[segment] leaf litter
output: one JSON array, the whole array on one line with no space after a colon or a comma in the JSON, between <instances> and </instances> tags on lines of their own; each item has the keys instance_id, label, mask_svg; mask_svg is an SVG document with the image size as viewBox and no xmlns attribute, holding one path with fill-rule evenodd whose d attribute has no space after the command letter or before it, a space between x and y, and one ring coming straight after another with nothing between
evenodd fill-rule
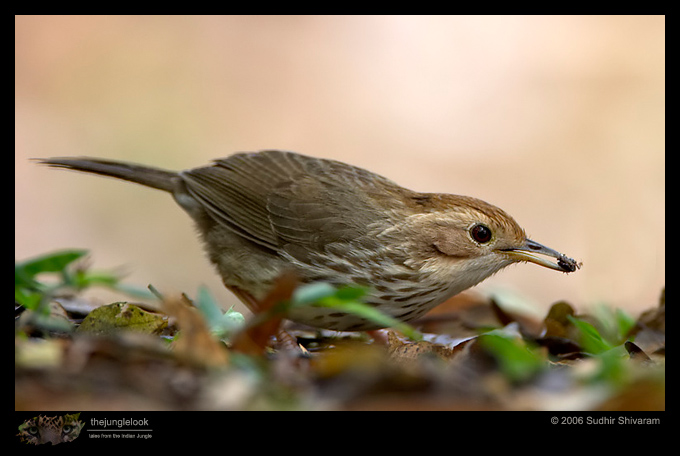
<instances>
[{"instance_id":1,"label":"leaf litter","mask_svg":"<svg viewBox=\"0 0 680 456\"><path fill-rule=\"evenodd\" d=\"M15 410L94 410L665 410L665 291L658 304L635 319L611 308L581 315L569 302L555 302L543 320L507 311L499 301L468 292L456 296L410 326L373 333L341 333L302 327L284 319L287 311L301 295L306 300L321 297L325 302L350 301L343 309L360 309L360 291L344 291L337 295L329 288L301 289L293 276L284 275L260 305L258 313L243 320L218 310L207 290L200 290L195 301L185 296L163 296L154 307L134 302L119 302L84 311L78 289L66 298L50 291L46 297L30 297L34 309L19 311L15 323ZM20 271L27 296L37 287L35 261ZM53 273L81 254L60 254L56 262L41 259ZM44 324L55 319L68 320L68 327ZM37 312L47 316L42 320L30 316Z\"/></svg>"}]
</instances>

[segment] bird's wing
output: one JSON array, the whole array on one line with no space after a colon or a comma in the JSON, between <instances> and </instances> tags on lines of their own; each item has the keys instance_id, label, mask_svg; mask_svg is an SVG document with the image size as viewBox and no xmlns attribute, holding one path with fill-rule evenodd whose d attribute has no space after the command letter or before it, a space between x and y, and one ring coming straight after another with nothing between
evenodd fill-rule
<instances>
[{"instance_id":1,"label":"bird's wing","mask_svg":"<svg viewBox=\"0 0 680 456\"><path fill-rule=\"evenodd\" d=\"M208 213L219 223L250 240L277 252L287 246L299 250L319 250L329 243L355 240L357 234L365 231L367 226L384 216L382 209L394 203L391 192L399 187L391 181L362 169L340 162L315 158L289 152L271 151L238 154L216 161L213 166L193 169L181 174L191 195L204 206Z\"/></svg>"}]
</instances>

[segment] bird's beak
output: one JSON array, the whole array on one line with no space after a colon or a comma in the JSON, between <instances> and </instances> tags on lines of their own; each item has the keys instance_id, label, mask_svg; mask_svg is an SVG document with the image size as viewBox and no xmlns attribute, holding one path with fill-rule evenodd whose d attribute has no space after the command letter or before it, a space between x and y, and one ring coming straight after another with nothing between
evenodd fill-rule
<instances>
[{"instance_id":1,"label":"bird's beak","mask_svg":"<svg viewBox=\"0 0 680 456\"><path fill-rule=\"evenodd\" d=\"M581 264L561 253L529 239L525 239L524 244L518 247L500 250L501 253L509 257L514 261L525 261L530 262L555 270L568 273L580 268ZM555 263L542 256L557 259Z\"/></svg>"}]
</instances>

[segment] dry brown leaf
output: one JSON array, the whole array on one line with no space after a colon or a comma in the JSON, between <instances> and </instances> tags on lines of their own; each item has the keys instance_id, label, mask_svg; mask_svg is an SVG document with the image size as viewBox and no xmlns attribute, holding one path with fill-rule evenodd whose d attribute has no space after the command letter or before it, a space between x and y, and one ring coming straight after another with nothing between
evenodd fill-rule
<instances>
[{"instance_id":1,"label":"dry brown leaf","mask_svg":"<svg viewBox=\"0 0 680 456\"><path fill-rule=\"evenodd\" d=\"M424 355L433 355L446 360L452 359L459 350L458 347L451 347L422 340L420 341L413 341L401 338L393 331L389 331L387 348L390 358L395 361L403 363L407 363L416 360Z\"/></svg>"},{"instance_id":2,"label":"dry brown leaf","mask_svg":"<svg viewBox=\"0 0 680 456\"><path fill-rule=\"evenodd\" d=\"M276 280L274 285L268 295L261 301L257 303L257 312L250 320L251 324L247 324L245 328L232 339L232 350L241 353L249 355L260 355L264 354L272 339L278 333L282 321L286 316L282 313L269 315L268 318L264 318L276 305L289 300L298 284L297 277L291 273L284 273Z\"/></svg>"},{"instance_id":3,"label":"dry brown leaf","mask_svg":"<svg viewBox=\"0 0 680 456\"><path fill-rule=\"evenodd\" d=\"M206 366L224 366L228 360L228 351L223 343L214 337L200 312L180 297L172 297L164 299L162 307L167 314L174 318L180 331L173 344L173 349L176 355L191 363Z\"/></svg>"},{"instance_id":4,"label":"dry brown leaf","mask_svg":"<svg viewBox=\"0 0 680 456\"><path fill-rule=\"evenodd\" d=\"M628 334L629 337L634 337L636 345L646 353L665 356L665 288L661 295L658 306L642 313L635 325Z\"/></svg>"}]
</instances>

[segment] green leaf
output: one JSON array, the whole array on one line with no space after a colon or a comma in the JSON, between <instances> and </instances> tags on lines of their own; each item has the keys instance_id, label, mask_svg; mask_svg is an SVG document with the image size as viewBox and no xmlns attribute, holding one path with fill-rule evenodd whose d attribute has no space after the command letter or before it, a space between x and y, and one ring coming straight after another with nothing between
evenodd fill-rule
<instances>
[{"instance_id":1,"label":"green leaf","mask_svg":"<svg viewBox=\"0 0 680 456\"><path fill-rule=\"evenodd\" d=\"M222 312L222 310L213 296L205 286L200 286L198 292L195 304L208 323L213 333L222 339L227 338L244 327L245 323L245 318L241 313L236 311L231 308L226 312Z\"/></svg>"},{"instance_id":2,"label":"green leaf","mask_svg":"<svg viewBox=\"0 0 680 456\"><path fill-rule=\"evenodd\" d=\"M580 342L585 352L593 354L600 354L613 348L613 346L606 341L604 339L593 325L587 322L569 315L566 317L581 333L581 338Z\"/></svg>"},{"instance_id":3,"label":"green leaf","mask_svg":"<svg viewBox=\"0 0 680 456\"><path fill-rule=\"evenodd\" d=\"M77 288L81 289L97 285L115 288L120 279L117 275L110 272L100 271L77 270L71 277L72 285Z\"/></svg>"},{"instance_id":4,"label":"green leaf","mask_svg":"<svg viewBox=\"0 0 680 456\"><path fill-rule=\"evenodd\" d=\"M292 305L297 306L309 305L317 302L324 298L335 295L337 289L327 282L317 282L310 284L301 286L295 289L292 298Z\"/></svg>"},{"instance_id":5,"label":"green leaf","mask_svg":"<svg viewBox=\"0 0 680 456\"><path fill-rule=\"evenodd\" d=\"M622 309L614 309L603 304L599 304L593 308L592 314L595 319L595 324L601 336L610 346L614 346L622 344L627 339L629 331L635 324L635 320Z\"/></svg>"},{"instance_id":6,"label":"green leaf","mask_svg":"<svg viewBox=\"0 0 680 456\"><path fill-rule=\"evenodd\" d=\"M335 309L343 312L350 313L373 322L382 327L391 327L401 332L406 336L414 340L421 340L422 336L415 328L399 320L384 313L369 305L356 301L345 301L325 299L319 302L318 305Z\"/></svg>"},{"instance_id":7,"label":"green leaf","mask_svg":"<svg viewBox=\"0 0 680 456\"><path fill-rule=\"evenodd\" d=\"M55 252L44 255L15 264L15 282L18 275L21 279L31 279L38 274L46 272L63 272L68 264L86 255L89 251L80 249L74 249Z\"/></svg>"},{"instance_id":8,"label":"green leaf","mask_svg":"<svg viewBox=\"0 0 680 456\"><path fill-rule=\"evenodd\" d=\"M630 331L636 324L636 320L626 312L622 309L618 308L616 311L616 319L620 340L625 341Z\"/></svg>"},{"instance_id":9,"label":"green leaf","mask_svg":"<svg viewBox=\"0 0 680 456\"><path fill-rule=\"evenodd\" d=\"M223 314L209 290L204 286L200 286L198 290L197 297L195 303L196 306L210 324L219 321Z\"/></svg>"},{"instance_id":10,"label":"green leaf","mask_svg":"<svg viewBox=\"0 0 680 456\"><path fill-rule=\"evenodd\" d=\"M290 306L305 306L309 305L332 308L342 312L350 313L373 322L378 326L394 328L413 340L422 340L422 335L411 326L378 310L374 307L359 301L370 290L366 287L348 286L337 288L325 282L318 282L299 287L294 291Z\"/></svg>"},{"instance_id":11,"label":"green leaf","mask_svg":"<svg viewBox=\"0 0 680 456\"><path fill-rule=\"evenodd\" d=\"M338 289L335 295L338 299L349 301L353 301L358 300L362 298L366 295L369 290L365 287L353 286L345 286Z\"/></svg>"},{"instance_id":12,"label":"green leaf","mask_svg":"<svg viewBox=\"0 0 680 456\"><path fill-rule=\"evenodd\" d=\"M521 382L529 379L546 367L546 359L538 352L527 346L521 338L494 331L478 337L479 343L495 358L504 374L513 381Z\"/></svg>"},{"instance_id":13,"label":"green leaf","mask_svg":"<svg viewBox=\"0 0 680 456\"><path fill-rule=\"evenodd\" d=\"M157 297L147 288L136 285L130 284L118 283L112 288L128 295L142 299L152 299Z\"/></svg>"},{"instance_id":14,"label":"green leaf","mask_svg":"<svg viewBox=\"0 0 680 456\"><path fill-rule=\"evenodd\" d=\"M36 310L40 304L43 296L43 294L39 292L32 291L28 289L21 287L15 287L15 301L20 304L27 309Z\"/></svg>"},{"instance_id":15,"label":"green leaf","mask_svg":"<svg viewBox=\"0 0 680 456\"><path fill-rule=\"evenodd\" d=\"M65 289L73 289L80 290L93 286L103 286L115 289L138 297L149 298L150 294L119 283L120 279L116 273L97 271L90 271L82 267L74 267L73 262L88 254L88 250L80 249L70 249L50 253L15 263L15 300L28 309L33 310L44 316L50 315L49 304L52 298ZM45 282L37 278L41 274L57 274L56 280Z\"/></svg>"}]
</instances>

